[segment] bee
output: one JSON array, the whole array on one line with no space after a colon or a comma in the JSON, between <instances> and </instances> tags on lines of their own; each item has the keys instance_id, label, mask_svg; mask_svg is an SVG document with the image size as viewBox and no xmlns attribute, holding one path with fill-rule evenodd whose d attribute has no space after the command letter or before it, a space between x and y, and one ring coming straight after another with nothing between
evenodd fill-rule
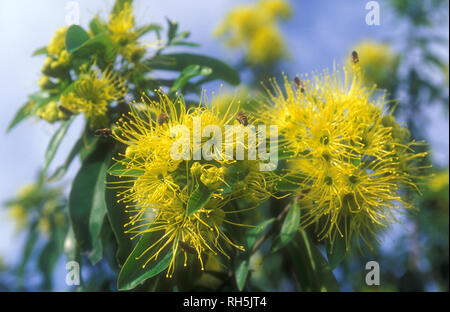
<instances>
[{"instance_id":1,"label":"bee","mask_svg":"<svg viewBox=\"0 0 450 312\"><path fill-rule=\"evenodd\" d=\"M169 122L169 118L167 114L163 113L161 113L158 117L157 121L159 126L164 125L162 124L167 123Z\"/></svg>"},{"instance_id":2,"label":"bee","mask_svg":"<svg viewBox=\"0 0 450 312\"><path fill-rule=\"evenodd\" d=\"M182 251L192 254L196 254L197 252L195 248L194 248L190 245L180 240L179 243L182 249Z\"/></svg>"},{"instance_id":3,"label":"bee","mask_svg":"<svg viewBox=\"0 0 450 312\"><path fill-rule=\"evenodd\" d=\"M109 137L112 133L111 129L107 128L102 128L104 129L98 129L94 131L95 135L100 136L104 138Z\"/></svg>"},{"instance_id":4,"label":"bee","mask_svg":"<svg viewBox=\"0 0 450 312\"><path fill-rule=\"evenodd\" d=\"M352 51L352 60L354 64L355 64L359 62L359 57L357 52L356 51Z\"/></svg>"},{"instance_id":5,"label":"bee","mask_svg":"<svg viewBox=\"0 0 450 312\"><path fill-rule=\"evenodd\" d=\"M237 114L236 118L239 122L240 123L245 126L249 125L248 124L248 119L246 114L242 112L241 112Z\"/></svg>"},{"instance_id":6,"label":"bee","mask_svg":"<svg viewBox=\"0 0 450 312\"><path fill-rule=\"evenodd\" d=\"M303 82L298 78L300 77L295 77L294 80L294 82L298 90L303 93L305 91Z\"/></svg>"}]
</instances>

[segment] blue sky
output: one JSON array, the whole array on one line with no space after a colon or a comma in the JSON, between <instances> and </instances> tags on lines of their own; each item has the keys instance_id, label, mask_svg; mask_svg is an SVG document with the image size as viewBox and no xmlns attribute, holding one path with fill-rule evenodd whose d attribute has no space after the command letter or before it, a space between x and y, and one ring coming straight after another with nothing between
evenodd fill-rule
<instances>
[{"instance_id":1,"label":"blue sky","mask_svg":"<svg viewBox=\"0 0 450 312\"><path fill-rule=\"evenodd\" d=\"M5 130L15 112L26 100L28 94L37 90L37 85L43 61L43 57L31 57L32 52L37 48L46 45L57 28L65 25L66 5L69 1L53 0L0 1L0 89L1 93L0 118L0 136L1 144L0 163L3 167L0 182L0 203L11 197L21 185L33 181L42 165L47 144L56 127L33 119L28 120L6 135ZM331 1L327 0L307 1L292 1L295 13L292 20L281 24L291 53L291 61L284 64L281 69L291 74L304 73L331 67L334 61L339 62L347 56L352 45L362 39L370 38L381 39L392 34L391 18L381 6L381 26L368 26L365 22L365 6L368 1L362 0ZM152 1L135 0L135 12L137 23L156 22L165 25L165 16L179 22L181 29L191 31L191 40L202 45L196 52L214 56L225 60L231 64L236 64L238 55L227 50L212 35L213 30L229 8L241 3L250 3L254 1L222 0L196 0L182 1L178 0ZM434 152L435 161L443 165L448 164L448 118L440 109L432 108L426 111L430 118L428 133ZM17 259L20 248L18 241L23 241L23 237L15 235L13 226L4 211L0 210L0 254L8 264ZM112 6L113 0L90 1L86 0L79 0L81 25L85 27L93 15L99 13L105 17ZM53 169L64 160L71 146L81 131L82 121L78 120L69 130L69 135L64 141L55 158ZM78 168L77 163L70 172L66 180L68 184ZM65 270L62 265L58 270Z\"/></svg>"}]
</instances>

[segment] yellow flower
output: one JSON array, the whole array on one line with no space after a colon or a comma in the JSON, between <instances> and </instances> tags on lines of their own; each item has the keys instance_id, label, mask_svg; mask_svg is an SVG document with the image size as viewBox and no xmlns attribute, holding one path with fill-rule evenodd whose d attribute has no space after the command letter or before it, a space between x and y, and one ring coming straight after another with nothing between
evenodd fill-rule
<instances>
[{"instance_id":1,"label":"yellow flower","mask_svg":"<svg viewBox=\"0 0 450 312\"><path fill-rule=\"evenodd\" d=\"M283 58L286 54L285 49L285 44L281 34L276 28L272 27L261 27L252 37L250 41L249 47L249 51L247 55L247 59L250 64L262 64L273 63L273 62Z\"/></svg>"},{"instance_id":2,"label":"yellow flower","mask_svg":"<svg viewBox=\"0 0 450 312\"><path fill-rule=\"evenodd\" d=\"M170 130L177 126L184 126L193 134L195 126L194 118L201 120L201 130L210 125L218 126L224 133L226 125L237 123L236 117L239 107L232 111L232 103L222 113L216 103L221 102L216 98L210 103L203 106L203 101L207 101L205 95L199 105L186 110L180 97L174 102L157 90L158 100L151 100L147 97L142 98L143 105L133 104L129 113L118 121L116 130L112 134L115 139L126 146L126 152L116 162L125 169L113 174L123 178L121 182L113 183L109 187L117 188L119 200L125 203L127 212L131 214L126 232L138 236L147 232L161 233L160 239L149 247L140 257L146 257L146 264L156 259L161 252L173 251L167 275L172 276L178 252L184 254L186 266L188 253L196 254L203 269L203 256L222 254L228 257L227 249L231 247L243 250L242 246L233 242L224 231L222 224L227 223L238 225L227 218L228 214L241 212L228 203L233 200L242 199L251 199L256 206L271 195L270 190L274 180L273 172L259 172L259 160L245 160L239 161L220 159L207 160L173 159L171 149L180 136L173 136ZM188 202L192 196L197 196L199 192L208 194L207 200L198 210L188 214ZM226 142L217 148L217 155L224 155ZM193 137L187 139L190 146L189 153L193 156ZM203 138L199 145L205 146L207 139ZM234 139L233 145L240 144L247 144Z\"/></svg>"},{"instance_id":3,"label":"yellow flower","mask_svg":"<svg viewBox=\"0 0 450 312\"><path fill-rule=\"evenodd\" d=\"M121 36L128 33L134 26L134 20L132 8L131 3L125 2L122 10L121 10L116 13L111 13L109 24L108 22L108 27L112 35L117 37L112 37L116 40Z\"/></svg>"},{"instance_id":4,"label":"yellow flower","mask_svg":"<svg viewBox=\"0 0 450 312\"><path fill-rule=\"evenodd\" d=\"M124 5L123 9L116 13L112 13L108 24L108 28L110 32L112 40L118 52L127 60L131 62L136 62L143 57L146 51L145 47L141 46L137 41L138 37L134 27L134 22L133 9L131 4L127 2Z\"/></svg>"},{"instance_id":5,"label":"yellow flower","mask_svg":"<svg viewBox=\"0 0 450 312\"><path fill-rule=\"evenodd\" d=\"M245 5L237 7L230 11L223 21L214 32L217 37L223 37L227 45L232 48L243 48L247 60L251 65L262 64L270 64L285 57L285 46L283 37L276 24L277 20L281 18L286 19L290 17L291 13L291 8L287 2L280 0L264 0L252 5Z\"/></svg>"},{"instance_id":6,"label":"yellow flower","mask_svg":"<svg viewBox=\"0 0 450 312\"><path fill-rule=\"evenodd\" d=\"M392 78L393 74L397 67L398 61L398 56L392 50L389 44L368 40L359 43L353 47L353 50L357 52L359 60L355 65L349 56L347 59L347 66L354 72L361 72L364 83L369 84L376 84L382 87L384 87L388 81Z\"/></svg>"},{"instance_id":7,"label":"yellow flower","mask_svg":"<svg viewBox=\"0 0 450 312\"><path fill-rule=\"evenodd\" d=\"M105 70L103 73L98 70L92 70L82 73L79 78L74 84L73 90L61 96L60 101L62 106L74 114L83 113L89 121L91 128L97 127L106 126L108 122L108 115L107 117L108 105L113 101L119 100L126 94L126 90L121 80L113 74L112 70Z\"/></svg>"},{"instance_id":8,"label":"yellow flower","mask_svg":"<svg viewBox=\"0 0 450 312\"><path fill-rule=\"evenodd\" d=\"M283 91L274 80L268 95L268 103L263 103L256 120L262 123L278 125L280 137L279 144L283 150L292 153L293 159L289 160L289 174L304 177L303 182L299 189L303 198L310 204L303 206L302 226L315 225L316 233L319 239L329 239L332 247L336 239L344 239L348 248L353 237L363 240L369 247L373 247L372 239L376 239L377 232L396 221L395 213L400 207L409 208L413 205L402 198L402 187L411 187L417 190L415 179L421 175L412 173L424 168L414 166L416 162L426 156L426 153L415 153L411 147L416 144L409 137L386 108L386 102L384 96L372 99L373 88L368 89L363 86L359 74L350 76L346 68L342 70L336 69L331 73L315 74L310 78L302 77L301 86L292 84L285 78Z\"/></svg>"},{"instance_id":9,"label":"yellow flower","mask_svg":"<svg viewBox=\"0 0 450 312\"><path fill-rule=\"evenodd\" d=\"M66 51L65 46L65 38L67 27L63 27L58 29L55 34L51 41L47 47L47 57L42 68L42 72L44 75L43 79L40 82L41 87L51 82L44 80L46 76L58 77L62 77L66 74L70 64L71 59L71 55Z\"/></svg>"},{"instance_id":10,"label":"yellow flower","mask_svg":"<svg viewBox=\"0 0 450 312\"><path fill-rule=\"evenodd\" d=\"M283 0L260 0L259 5L260 8L268 13L272 19L280 18L284 19L288 19L292 16L292 11L291 7L288 2L287 2Z\"/></svg>"},{"instance_id":11,"label":"yellow flower","mask_svg":"<svg viewBox=\"0 0 450 312\"><path fill-rule=\"evenodd\" d=\"M26 210L22 205L16 204L9 207L9 213L11 217L16 224L16 229L19 230L23 229L25 226L28 218L28 214Z\"/></svg>"},{"instance_id":12,"label":"yellow flower","mask_svg":"<svg viewBox=\"0 0 450 312\"><path fill-rule=\"evenodd\" d=\"M42 119L46 120L47 122L52 123L58 120L64 119L67 118L67 117L64 112L60 110L56 101L50 101L50 102L46 104L47 105L41 107L36 111L36 115Z\"/></svg>"},{"instance_id":13,"label":"yellow flower","mask_svg":"<svg viewBox=\"0 0 450 312\"><path fill-rule=\"evenodd\" d=\"M438 173L431 179L429 187L432 191L436 192L446 188L448 188L449 182L449 171L447 170L443 170L445 171L441 171Z\"/></svg>"},{"instance_id":14,"label":"yellow flower","mask_svg":"<svg viewBox=\"0 0 450 312\"><path fill-rule=\"evenodd\" d=\"M26 198L33 195L32 194L36 191L36 186L33 184L27 184L25 185L19 189L18 194L17 192L18 198Z\"/></svg>"},{"instance_id":15,"label":"yellow flower","mask_svg":"<svg viewBox=\"0 0 450 312\"><path fill-rule=\"evenodd\" d=\"M58 56L64 49L65 51L65 36L67 31L67 27L60 27L55 33L55 34L47 47L47 53L50 55Z\"/></svg>"}]
</instances>

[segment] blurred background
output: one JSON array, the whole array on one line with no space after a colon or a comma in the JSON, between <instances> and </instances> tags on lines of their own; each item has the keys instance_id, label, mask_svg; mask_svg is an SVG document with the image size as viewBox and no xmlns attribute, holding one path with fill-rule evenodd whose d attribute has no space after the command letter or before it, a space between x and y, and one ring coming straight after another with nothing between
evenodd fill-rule
<instances>
[{"instance_id":1,"label":"blurred background","mask_svg":"<svg viewBox=\"0 0 450 312\"><path fill-rule=\"evenodd\" d=\"M355 250L334 272L343 291L448 291L449 225L448 165L449 161L449 123L448 119L449 73L448 28L449 24L448 1L443 0L341 1L327 1L285 0L289 8L282 8L270 27L245 24L238 15L228 13L248 4L257 13L257 1L224 0L158 1L134 0L136 24L151 22L165 24L165 16L178 23L182 29L191 31L190 41L201 44L197 52L224 60L240 70L243 86L259 86L259 81L285 73L292 78L299 74L318 71L348 62L352 50L357 50L368 80L387 90L389 98L398 100L396 117L410 128L414 139L428 141L431 154L427 162L434 166L429 179L420 186L424 194L416 203L418 210L410 214L399 216L401 223L385 232L377 254L362 255ZM37 90L43 58L30 56L36 49L48 44L56 29L66 25L67 4L75 1L45 0L39 1L24 0L20 1L0 1L0 88L1 94L0 125L2 175L0 181L0 220L0 291L21 290L72 290L65 283L65 258L62 252L51 252L45 232L46 222L39 222L36 232L25 232L24 216L20 208L7 205L9 199L29 193L33 186L22 188L34 181L42 166L47 144L56 126L31 118L6 135L6 129L18 108L27 101L27 95ZM80 24L85 27L94 14L107 17L114 0L95 1L79 0ZM71 127L55 157L53 170L64 160L84 124L79 120ZM45 201L63 202L79 164L75 161L61 186L47 190ZM365 263L371 260L379 261L381 270L381 285L377 287L365 286ZM114 274L103 264L82 273L98 275L106 286L92 285L92 290L108 288L109 279ZM368 26L367 15L374 9L368 2L379 4L379 22ZM219 90L219 83L209 83L204 86L209 91ZM267 290L290 290L290 285L275 285ZM251 27L263 27L256 33L245 33ZM236 90L225 85L222 91L232 93ZM51 260L39 254L53 255Z\"/></svg>"}]
</instances>

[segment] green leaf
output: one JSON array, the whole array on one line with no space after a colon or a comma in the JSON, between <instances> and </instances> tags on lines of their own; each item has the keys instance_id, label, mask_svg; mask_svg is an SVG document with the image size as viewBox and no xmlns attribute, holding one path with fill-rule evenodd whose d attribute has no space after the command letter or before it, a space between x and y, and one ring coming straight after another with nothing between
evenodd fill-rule
<instances>
[{"instance_id":1,"label":"green leaf","mask_svg":"<svg viewBox=\"0 0 450 312\"><path fill-rule=\"evenodd\" d=\"M168 24L167 41L168 43L166 44L170 45L172 41L176 36L178 28L178 24L177 22L173 22L167 18L166 19Z\"/></svg>"},{"instance_id":2,"label":"green leaf","mask_svg":"<svg viewBox=\"0 0 450 312\"><path fill-rule=\"evenodd\" d=\"M302 291L339 291L339 286L335 278L329 265L317 247L312 241L304 230L300 230L286 249L288 253Z\"/></svg>"},{"instance_id":3,"label":"green leaf","mask_svg":"<svg viewBox=\"0 0 450 312\"><path fill-rule=\"evenodd\" d=\"M210 199L212 195L212 193L207 187L200 183L197 187L192 193L187 203L187 215L189 216L205 206Z\"/></svg>"},{"instance_id":4,"label":"green leaf","mask_svg":"<svg viewBox=\"0 0 450 312\"><path fill-rule=\"evenodd\" d=\"M300 208L296 199L295 198L283 222L278 240L277 241L273 248L273 252L277 251L288 244L292 239L295 235L297 233L300 221Z\"/></svg>"},{"instance_id":5,"label":"green leaf","mask_svg":"<svg viewBox=\"0 0 450 312\"><path fill-rule=\"evenodd\" d=\"M105 180L106 174L111 158L111 146L105 144L98 144L96 150L91 153L83 163L73 182L71 191L69 197L69 214L76 239L82 252L87 251L93 247L94 241L98 238L106 210L106 205L104 196L105 188Z\"/></svg>"},{"instance_id":6,"label":"green leaf","mask_svg":"<svg viewBox=\"0 0 450 312\"><path fill-rule=\"evenodd\" d=\"M30 104L31 103L27 102L18 110L13 119L8 126L7 130L5 131L7 132L11 131L13 128L29 116L31 112L30 105Z\"/></svg>"},{"instance_id":7,"label":"green leaf","mask_svg":"<svg viewBox=\"0 0 450 312\"><path fill-rule=\"evenodd\" d=\"M160 230L155 232L147 232L142 236L123 266L119 274L117 285L119 290L129 290L134 288L146 280L157 275L166 269L169 265L172 259L173 253L173 249L169 246L162 251L155 263L153 260L143 267L147 261L148 257L143 256L139 258L143 253L163 235Z\"/></svg>"},{"instance_id":8,"label":"green leaf","mask_svg":"<svg viewBox=\"0 0 450 312\"><path fill-rule=\"evenodd\" d=\"M72 148L63 165L59 166L48 180L51 181L55 181L61 179L64 175L68 169L70 165L74 159L76 157L83 146L83 138L79 138L81 139L78 139L74 146Z\"/></svg>"},{"instance_id":9,"label":"green leaf","mask_svg":"<svg viewBox=\"0 0 450 312\"><path fill-rule=\"evenodd\" d=\"M246 236L247 250L251 250L259 237L263 234L266 229L275 221L275 218L271 218L269 219L264 221L255 227L251 229L246 232Z\"/></svg>"},{"instance_id":10,"label":"green leaf","mask_svg":"<svg viewBox=\"0 0 450 312\"><path fill-rule=\"evenodd\" d=\"M125 3L129 3L131 5L133 1L134 0L116 0L111 12L111 13L116 14L123 10L125 5Z\"/></svg>"},{"instance_id":11,"label":"green leaf","mask_svg":"<svg viewBox=\"0 0 450 312\"><path fill-rule=\"evenodd\" d=\"M201 45L197 43L193 42L183 41L175 41L171 43L173 44L171 45L175 46L179 46L196 47L200 47Z\"/></svg>"},{"instance_id":12,"label":"green leaf","mask_svg":"<svg viewBox=\"0 0 450 312\"><path fill-rule=\"evenodd\" d=\"M65 229L58 227L52 226L49 239L48 239L47 243L42 250L39 256L38 262L38 266L43 275L42 288L47 291L51 290L52 286L52 281L53 273L54 269L63 249L64 237L66 233Z\"/></svg>"},{"instance_id":13,"label":"green leaf","mask_svg":"<svg viewBox=\"0 0 450 312\"><path fill-rule=\"evenodd\" d=\"M223 80L233 85L238 85L240 81L239 73L233 68L227 64L217 59L208 56L186 53L172 53L174 54L158 55L146 61L146 65L153 69L176 71L180 72L190 65L197 65L211 68L212 72L205 81L208 81L216 79Z\"/></svg>"},{"instance_id":14,"label":"green leaf","mask_svg":"<svg viewBox=\"0 0 450 312\"><path fill-rule=\"evenodd\" d=\"M100 51L104 56L107 61L111 61L114 57L116 53L112 42L109 35L105 33L100 33L94 37L87 40L77 47L72 50L72 53L78 57L87 57Z\"/></svg>"},{"instance_id":15,"label":"green leaf","mask_svg":"<svg viewBox=\"0 0 450 312\"><path fill-rule=\"evenodd\" d=\"M248 275L249 267L249 260L247 256L243 256L236 259L236 264L234 272L237 287L239 291L242 291L244 288L246 280Z\"/></svg>"},{"instance_id":16,"label":"green leaf","mask_svg":"<svg viewBox=\"0 0 450 312\"><path fill-rule=\"evenodd\" d=\"M79 251L79 247L77 244L73 230L72 226L70 226L67 232L64 242L64 253L68 262L71 261L79 261L80 255Z\"/></svg>"},{"instance_id":17,"label":"green leaf","mask_svg":"<svg viewBox=\"0 0 450 312\"><path fill-rule=\"evenodd\" d=\"M304 183L305 178L298 173L294 173L294 174L287 175L280 178L279 180L275 181L275 184L274 189L279 192L294 192L299 190Z\"/></svg>"},{"instance_id":18,"label":"green leaf","mask_svg":"<svg viewBox=\"0 0 450 312\"><path fill-rule=\"evenodd\" d=\"M116 176L123 177L136 177L140 176L146 172L143 170L135 169L131 169L127 168L125 162L126 164L127 160L123 160L121 161L117 161L108 169L108 173Z\"/></svg>"},{"instance_id":19,"label":"green leaf","mask_svg":"<svg viewBox=\"0 0 450 312\"><path fill-rule=\"evenodd\" d=\"M148 24L137 28L136 29L136 34L138 38L139 38L149 32L156 32L158 35L162 28L160 25L156 24Z\"/></svg>"},{"instance_id":20,"label":"green leaf","mask_svg":"<svg viewBox=\"0 0 450 312\"><path fill-rule=\"evenodd\" d=\"M129 221L127 215L125 211L126 210L125 203L117 201L117 193L116 189L108 187L108 183L116 183L121 181L118 177L107 174L106 180L107 186L105 192L105 199L107 207L107 216L110 222L111 226L113 232L118 245L118 248L116 256L118 262L121 266L125 262L129 254L131 253L133 245L131 240L124 232L124 225Z\"/></svg>"},{"instance_id":21,"label":"green leaf","mask_svg":"<svg viewBox=\"0 0 450 312\"><path fill-rule=\"evenodd\" d=\"M33 116L39 108L41 108L52 100L56 99L56 97L50 97L49 92L41 90L31 94L27 97L31 100L26 103L20 108L7 128L7 132L11 131L13 128L29 116Z\"/></svg>"},{"instance_id":22,"label":"green leaf","mask_svg":"<svg viewBox=\"0 0 450 312\"><path fill-rule=\"evenodd\" d=\"M37 228L37 222L33 222L29 227L26 240L24 246L22 250L22 257L20 262L17 268L17 277L19 281L18 283L20 284L22 279L24 275L26 266L29 261L37 241L39 237L39 234Z\"/></svg>"},{"instance_id":23,"label":"green leaf","mask_svg":"<svg viewBox=\"0 0 450 312\"><path fill-rule=\"evenodd\" d=\"M38 49L33 52L32 56L43 55L47 55L47 47L45 46L43 47L42 47Z\"/></svg>"},{"instance_id":24,"label":"green leaf","mask_svg":"<svg viewBox=\"0 0 450 312\"><path fill-rule=\"evenodd\" d=\"M47 148L45 155L44 167L42 173L43 177L45 177L47 171L59 147L61 142L65 136L68 130L68 129L75 118L75 116L73 116L66 121L62 121L60 126L54 134L51 139Z\"/></svg>"},{"instance_id":25,"label":"green leaf","mask_svg":"<svg viewBox=\"0 0 450 312\"><path fill-rule=\"evenodd\" d=\"M86 132L83 135L83 145L81 148L79 153L81 161L84 162L84 161L92 152L96 150L97 144L99 141L99 136L87 135Z\"/></svg>"},{"instance_id":26,"label":"green leaf","mask_svg":"<svg viewBox=\"0 0 450 312\"><path fill-rule=\"evenodd\" d=\"M191 78L198 76L206 76L212 73L212 72L211 68L207 67L203 67L198 65L190 65L183 70L175 81L170 91L174 92L181 89L188 83Z\"/></svg>"},{"instance_id":27,"label":"green leaf","mask_svg":"<svg viewBox=\"0 0 450 312\"><path fill-rule=\"evenodd\" d=\"M77 49L85 42L89 40L90 38L89 34L81 27L77 25L71 25L68 29L66 33L65 42L67 52L72 53Z\"/></svg>"},{"instance_id":28,"label":"green leaf","mask_svg":"<svg viewBox=\"0 0 450 312\"><path fill-rule=\"evenodd\" d=\"M101 214L101 211L97 211L97 216L91 216L90 222L91 230L91 234L94 233L95 237L92 237L93 247L91 251L88 256L89 259L93 265L99 262L103 257L103 243L101 237L101 233L107 224L105 226L106 220L105 215L106 211L103 211L103 214ZM98 225L100 226L98 230Z\"/></svg>"},{"instance_id":29,"label":"green leaf","mask_svg":"<svg viewBox=\"0 0 450 312\"><path fill-rule=\"evenodd\" d=\"M92 32L93 35L95 36L102 33L106 32L106 29L104 25L97 14L95 16L91 21L89 24L89 27Z\"/></svg>"},{"instance_id":30,"label":"green leaf","mask_svg":"<svg viewBox=\"0 0 450 312\"><path fill-rule=\"evenodd\" d=\"M326 244L327 257L330 267L333 271L336 267L338 267L345 257L347 250L346 252L345 240L340 238L341 237L337 237L334 242L334 243L333 247L328 240Z\"/></svg>"}]
</instances>

